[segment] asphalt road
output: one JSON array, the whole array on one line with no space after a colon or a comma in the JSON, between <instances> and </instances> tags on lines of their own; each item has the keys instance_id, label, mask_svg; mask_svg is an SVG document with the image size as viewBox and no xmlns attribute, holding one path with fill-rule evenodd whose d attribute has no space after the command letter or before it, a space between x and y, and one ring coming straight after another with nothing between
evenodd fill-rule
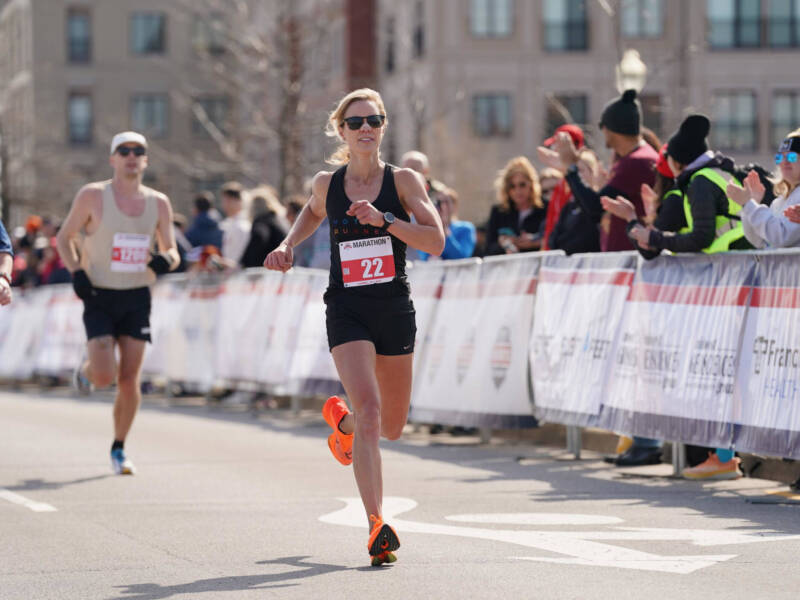
<instances>
[{"instance_id":1,"label":"asphalt road","mask_svg":"<svg viewBox=\"0 0 800 600\"><path fill-rule=\"evenodd\" d=\"M396 564L376 569L368 566L366 523L350 468L341 467L327 452L325 423L315 415L296 418L277 410L256 418L248 413L148 400L138 417L126 448L140 472L134 477L112 476L109 464L111 405L108 395L79 400L68 395L0 392L0 598L8 599L365 598L375 599L528 598L675 599L796 598L800 584L800 505L762 504L784 497L769 493L786 487L756 479L700 484L647 475L668 474L668 465L622 474L591 455L580 461L567 460L559 450L530 446L478 445L476 440L458 438L439 444L427 435L410 433L399 442L384 444L385 518L396 527L402 543Z\"/></svg>"}]
</instances>

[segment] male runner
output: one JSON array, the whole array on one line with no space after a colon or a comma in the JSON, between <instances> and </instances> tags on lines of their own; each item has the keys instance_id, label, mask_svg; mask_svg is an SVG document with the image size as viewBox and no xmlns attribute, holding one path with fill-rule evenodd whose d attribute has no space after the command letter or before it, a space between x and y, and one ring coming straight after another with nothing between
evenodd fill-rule
<instances>
[{"instance_id":1,"label":"male runner","mask_svg":"<svg viewBox=\"0 0 800 600\"><path fill-rule=\"evenodd\" d=\"M84 304L83 318L88 342L88 361L77 368L74 379L79 390L88 391L91 385L99 388L118 383L114 408L114 439L111 451L112 468L116 474L135 474L134 464L125 456L124 443L141 402L140 374L146 342L150 341L150 286L154 283L156 274L163 274L177 267L180 261L172 227L172 208L166 195L142 185L142 177L148 162L146 138L139 133L128 131L114 135L110 148L110 164L114 172L111 180L86 184L78 193L57 237L58 249L65 266L72 273L74 290ZM157 239L159 253L152 252ZM115 346L119 348L119 362L115 356Z\"/></svg>"}]
</instances>

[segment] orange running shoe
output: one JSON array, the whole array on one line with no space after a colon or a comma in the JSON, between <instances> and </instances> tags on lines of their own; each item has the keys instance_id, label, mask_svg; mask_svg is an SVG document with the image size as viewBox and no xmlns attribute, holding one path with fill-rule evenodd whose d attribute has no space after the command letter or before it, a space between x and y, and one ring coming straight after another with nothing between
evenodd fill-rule
<instances>
[{"instance_id":1,"label":"orange running shoe","mask_svg":"<svg viewBox=\"0 0 800 600\"><path fill-rule=\"evenodd\" d=\"M353 434L345 434L339 430L339 425L343 418L351 412L342 398L333 396L328 399L323 407L322 412L323 417L329 426L333 429L333 433L328 437L328 444L332 454L337 461L346 466L352 464L352 454Z\"/></svg>"},{"instance_id":2,"label":"orange running shoe","mask_svg":"<svg viewBox=\"0 0 800 600\"><path fill-rule=\"evenodd\" d=\"M382 518L370 515L370 520L373 524L368 543L368 549L369 553L372 558L372 566L379 566L384 563L394 563L397 559L393 552L400 547L400 543L396 533L392 527L384 523Z\"/></svg>"}]
</instances>

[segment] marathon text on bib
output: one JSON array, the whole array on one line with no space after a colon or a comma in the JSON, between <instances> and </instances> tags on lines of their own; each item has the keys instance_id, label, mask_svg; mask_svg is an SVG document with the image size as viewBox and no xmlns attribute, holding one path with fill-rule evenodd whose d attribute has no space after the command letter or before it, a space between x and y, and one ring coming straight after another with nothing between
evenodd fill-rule
<instances>
[{"instance_id":1,"label":"marathon text on bib","mask_svg":"<svg viewBox=\"0 0 800 600\"><path fill-rule=\"evenodd\" d=\"M144 272L149 261L150 255L151 236L146 234L122 233L115 233L112 246L110 270L114 272Z\"/></svg>"},{"instance_id":2,"label":"marathon text on bib","mask_svg":"<svg viewBox=\"0 0 800 600\"><path fill-rule=\"evenodd\" d=\"M351 287L390 282L395 276L394 258L390 236L369 238L339 243L339 249L344 287Z\"/></svg>"}]
</instances>

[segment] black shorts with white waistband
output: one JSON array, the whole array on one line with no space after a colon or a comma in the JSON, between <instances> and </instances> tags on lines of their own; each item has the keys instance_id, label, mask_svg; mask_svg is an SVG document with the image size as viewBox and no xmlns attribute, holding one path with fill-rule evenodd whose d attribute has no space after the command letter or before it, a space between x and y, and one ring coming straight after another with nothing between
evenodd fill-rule
<instances>
[{"instance_id":1,"label":"black shorts with white waistband","mask_svg":"<svg viewBox=\"0 0 800 600\"><path fill-rule=\"evenodd\" d=\"M148 342L151 341L149 320L151 308L151 295L149 286L125 290L98 288L93 288L91 296L84 303L83 319L88 340L99 337L109 335L116 339L123 335Z\"/></svg>"},{"instance_id":2,"label":"black shorts with white waistband","mask_svg":"<svg viewBox=\"0 0 800 600\"><path fill-rule=\"evenodd\" d=\"M374 344L377 354L390 356L411 354L414 350L416 332L415 311L413 303L408 295L380 298L366 297L355 294L341 293L331 297L326 297L326 324L329 348L353 341L362 340L370 341Z\"/></svg>"}]
</instances>

